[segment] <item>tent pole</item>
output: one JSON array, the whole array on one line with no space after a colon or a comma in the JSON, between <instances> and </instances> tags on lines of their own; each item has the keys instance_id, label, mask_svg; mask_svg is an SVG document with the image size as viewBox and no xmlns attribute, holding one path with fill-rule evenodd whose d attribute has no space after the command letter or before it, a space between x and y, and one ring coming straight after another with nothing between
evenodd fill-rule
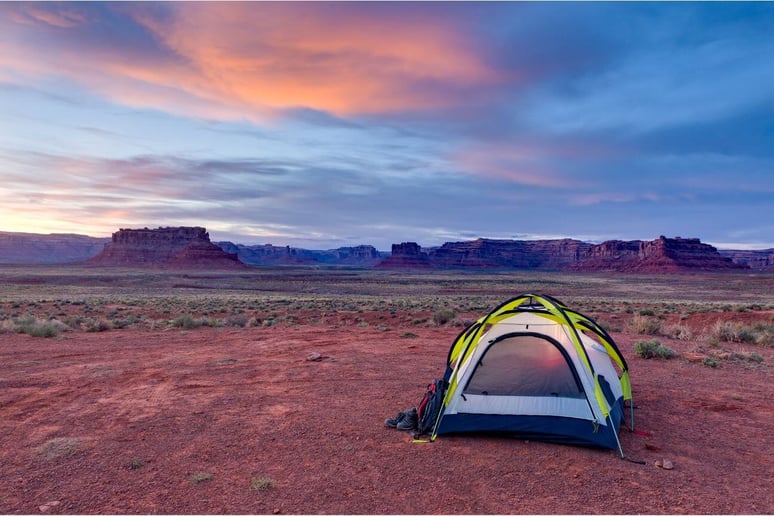
<instances>
[{"instance_id":1,"label":"tent pole","mask_svg":"<svg viewBox=\"0 0 774 516\"><path fill-rule=\"evenodd\" d=\"M626 458L622 448L622 446L619 439L618 434L614 427L612 423L612 419L609 414L607 417L607 421L609 425L608 427L614 435L618 448L621 458L621 459L625 459Z\"/></svg>"}]
</instances>

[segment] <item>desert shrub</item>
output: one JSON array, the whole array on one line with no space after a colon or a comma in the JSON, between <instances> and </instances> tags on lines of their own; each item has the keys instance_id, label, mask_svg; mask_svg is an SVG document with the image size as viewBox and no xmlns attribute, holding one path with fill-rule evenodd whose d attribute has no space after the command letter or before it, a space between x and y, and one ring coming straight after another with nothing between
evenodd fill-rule
<instances>
[{"instance_id":1,"label":"desert shrub","mask_svg":"<svg viewBox=\"0 0 774 516\"><path fill-rule=\"evenodd\" d=\"M732 353L730 357L731 359L750 362L759 363L759 364L764 362L764 358L759 353L753 352L749 353L743 352L739 352L737 353Z\"/></svg>"},{"instance_id":2,"label":"desert shrub","mask_svg":"<svg viewBox=\"0 0 774 516\"><path fill-rule=\"evenodd\" d=\"M456 315L455 311L450 309L443 309L435 312L432 318L433 323L439 326L443 325L454 319Z\"/></svg>"},{"instance_id":3,"label":"desert shrub","mask_svg":"<svg viewBox=\"0 0 774 516\"><path fill-rule=\"evenodd\" d=\"M66 326L56 319L56 322L50 321L42 321L32 317L25 317L16 321L16 331L20 333L24 333L33 337L49 338L58 336L59 334Z\"/></svg>"},{"instance_id":4,"label":"desert shrub","mask_svg":"<svg viewBox=\"0 0 774 516\"><path fill-rule=\"evenodd\" d=\"M17 333L17 326L15 322L11 319L3 319L0 323L0 333Z\"/></svg>"},{"instance_id":5,"label":"desert shrub","mask_svg":"<svg viewBox=\"0 0 774 516\"><path fill-rule=\"evenodd\" d=\"M195 320L198 326L213 327L224 327L224 322L216 318L210 317L200 317Z\"/></svg>"},{"instance_id":6,"label":"desert shrub","mask_svg":"<svg viewBox=\"0 0 774 516\"><path fill-rule=\"evenodd\" d=\"M93 319L87 322L86 327L86 332L101 332L110 330L113 327L111 322L105 319L97 318L98 319Z\"/></svg>"},{"instance_id":7,"label":"desert shrub","mask_svg":"<svg viewBox=\"0 0 774 516\"><path fill-rule=\"evenodd\" d=\"M258 478L253 477L251 481L251 489L254 490L265 491L271 489L276 486L276 481L268 477L264 477Z\"/></svg>"},{"instance_id":8,"label":"desert shrub","mask_svg":"<svg viewBox=\"0 0 774 516\"><path fill-rule=\"evenodd\" d=\"M32 326L27 326L23 327L23 332L33 337L39 337L48 338L55 337L59 335L59 330L55 327L49 324L45 323L39 323Z\"/></svg>"},{"instance_id":9,"label":"desert shrub","mask_svg":"<svg viewBox=\"0 0 774 516\"><path fill-rule=\"evenodd\" d=\"M194 483L200 483L209 481L213 478L213 474L208 472L197 472L191 476L190 480Z\"/></svg>"},{"instance_id":10,"label":"desert shrub","mask_svg":"<svg viewBox=\"0 0 774 516\"><path fill-rule=\"evenodd\" d=\"M610 321L599 319L595 320L599 326L608 332L620 332L621 330L620 325Z\"/></svg>"},{"instance_id":11,"label":"desert shrub","mask_svg":"<svg viewBox=\"0 0 774 516\"><path fill-rule=\"evenodd\" d=\"M229 326L242 327L246 327L250 321L250 317L246 314L242 313L237 313L229 315L225 319L225 324Z\"/></svg>"},{"instance_id":12,"label":"desert shrub","mask_svg":"<svg viewBox=\"0 0 774 516\"><path fill-rule=\"evenodd\" d=\"M678 340L687 341L692 339L693 335L690 329L686 326L680 324L671 326L666 329L666 334L671 337Z\"/></svg>"},{"instance_id":13,"label":"desert shrub","mask_svg":"<svg viewBox=\"0 0 774 516\"><path fill-rule=\"evenodd\" d=\"M754 339L755 344L763 346L774 346L774 325L772 324L759 323L753 326L752 330L754 334Z\"/></svg>"},{"instance_id":14,"label":"desert shrub","mask_svg":"<svg viewBox=\"0 0 774 516\"><path fill-rule=\"evenodd\" d=\"M410 332L406 332L402 334L399 336L402 338L417 338L418 336L417 334Z\"/></svg>"},{"instance_id":15,"label":"desert shrub","mask_svg":"<svg viewBox=\"0 0 774 516\"><path fill-rule=\"evenodd\" d=\"M451 320L451 326L458 327L467 327L476 321L472 320L463 318L455 317L455 318Z\"/></svg>"},{"instance_id":16,"label":"desert shrub","mask_svg":"<svg viewBox=\"0 0 774 516\"><path fill-rule=\"evenodd\" d=\"M201 326L201 319L197 319L189 314L185 314L177 317L171 321L171 325L176 328L188 329L192 329L197 328Z\"/></svg>"},{"instance_id":17,"label":"desert shrub","mask_svg":"<svg viewBox=\"0 0 774 516\"><path fill-rule=\"evenodd\" d=\"M641 316L655 316L656 314L654 310L652 309L642 309L637 313Z\"/></svg>"},{"instance_id":18,"label":"desert shrub","mask_svg":"<svg viewBox=\"0 0 774 516\"><path fill-rule=\"evenodd\" d=\"M659 320L644 316L636 315L630 320L629 325L632 331L638 334L655 335L660 332L662 323Z\"/></svg>"},{"instance_id":19,"label":"desert shrub","mask_svg":"<svg viewBox=\"0 0 774 516\"><path fill-rule=\"evenodd\" d=\"M82 442L80 438L66 437L58 437L49 440L37 449L38 454L49 460L57 459L70 456L78 455L81 451Z\"/></svg>"},{"instance_id":20,"label":"desert shrub","mask_svg":"<svg viewBox=\"0 0 774 516\"><path fill-rule=\"evenodd\" d=\"M677 355L672 349L662 344L657 340L651 340L649 341L637 341L634 345L634 351L637 356L647 359L654 358L670 359Z\"/></svg>"},{"instance_id":21,"label":"desert shrub","mask_svg":"<svg viewBox=\"0 0 774 516\"><path fill-rule=\"evenodd\" d=\"M710 341L715 343L722 342L729 342L755 344L761 336L765 334L765 329L761 328L751 327L734 323L730 321L717 321L710 331Z\"/></svg>"},{"instance_id":22,"label":"desert shrub","mask_svg":"<svg viewBox=\"0 0 774 516\"><path fill-rule=\"evenodd\" d=\"M716 368L720 365L720 362L716 359L709 357L707 357L703 359L702 364L709 367Z\"/></svg>"},{"instance_id":23,"label":"desert shrub","mask_svg":"<svg viewBox=\"0 0 774 516\"><path fill-rule=\"evenodd\" d=\"M730 322L717 321L710 330L710 341L715 342L733 342L734 338L734 324Z\"/></svg>"}]
</instances>

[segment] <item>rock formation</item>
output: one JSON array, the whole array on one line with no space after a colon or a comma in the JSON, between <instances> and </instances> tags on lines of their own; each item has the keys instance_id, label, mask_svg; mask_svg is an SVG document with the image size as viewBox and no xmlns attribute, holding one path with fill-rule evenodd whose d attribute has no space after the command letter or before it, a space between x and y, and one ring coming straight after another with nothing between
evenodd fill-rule
<instances>
[{"instance_id":1,"label":"rock formation","mask_svg":"<svg viewBox=\"0 0 774 516\"><path fill-rule=\"evenodd\" d=\"M112 234L112 241L106 245L103 251L86 262L88 265L112 266L211 269L233 269L246 267L238 259L236 254L229 254L210 242L209 235L203 227L161 227L157 229L122 229Z\"/></svg>"},{"instance_id":2,"label":"rock formation","mask_svg":"<svg viewBox=\"0 0 774 516\"><path fill-rule=\"evenodd\" d=\"M607 241L592 247L580 255L580 259L569 268L573 270L599 271L604 270L628 272L656 273L661 272L678 272L690 270L705 270L710 271L747 269L747 267L733 262L728 258L721 255L715 247L703 243L697 238L667 238L662 236L652 241Z\"/></svg>"},{"instance_id":3,"label":"rock formation","mask_svg":"<svg viewBox=\"0 0 774 516\"><path fill-rule=\"evenodd\" d=\"M392 269L420 269L437 267L441 266L430 262L428 254L422 251L420 246L414 242L406 242L398 244L393 244L391 255L376 266L377 268Z\"/></svg>"},{"instance_id":4,"label":"rock formation","mask_svg":"<svg viewBox=\"0 0 774 516\"><path fill-rule=\"evenodd\" d=\"M733 262L728 258L720 255L716 248L702 243L697 238L667 238L662 236L652 241L607 241L597 245L570 239L528 241L480 239L466 242L452 242L424 251L415 243L394 244L391 256L377 266L381 268L404 269L421 268L525 269L538 270L612 271L652 273L697 270L740 270L748 267Z\"/></svg>"},{"instance_id":5,"label":"rock formation","mask_svg":"<svg viewBox=\"0 0 774 516\"><path fill-rule=\"evenodd\" d=\"M99 253L110 240L109 238L98 238L73 234L43 234L0 232L0 264L53 264L78 262L92 257Z\"/></svg>"},{"instance_id":6,"label":"rock formation","mask_svg":"<svg viewBox=\"0 0 774 516\"><path fill-rule=\"evenodd\" d=\"M662 236L652 241L627 241L613 240L595 244L572 239L539 240L531 241L482 239L459 242L448 242L438 247L422 248L415 242L393 244L391 253L381 252L369 245L363 245L325 250L309 250L287 246L234 244L230 242L211 243L205 229L201 227L168 227L155 229L121 229L109 239L67 234L38 235L34 234L0 232L0 264L35 264L82 263L101 265L196 268L234 268L249 265L270 265L344 267L396 269L434 269L457 268L489 270L496 269L512 269L558 271L614 271L648 273L698 271L760 270L765 272L774 270L774 249L755 251L719 250L694 238L669 238Z\"/></svg>"},{"instance_id":7,"label":"rock formation","mask_svg":"<svg viewBox=\"0 0 774 516\"><path fill-rule=\"evenodd\" d=\"M768 249L764 250L720 250L719 252L721 255L730 259L735 263L747 266L752 269L757 270L769 271L774 270L774 249Z\"/></svg>"},{"instance_id":8,"label":"rock formation","mask_svg":"<svg viewBox=\"0 0 774 516\"><path fill-rule=\"evenodd\" d=\"M335 265L371 268L388 255L381 253L372 246L364 245L326 250L310 250L285 246L274 246L270 244L260 245L245 245L228 242L215 243L228 253L236 253L242 262L252 265Z\"/></svg>"},{"instance_id":9,"label":"rock formation","mask_svg":"<svg viewBox=\"0 0 774 516\"><path fill-rule=\"evenodd\" d=\"M478 239L473 241L446 243L439 247L428 250L428 258L434 266L447 267L505 268L559 270L577 261L581 253L590 248L592 244L570 239L525 241L507 240Z\"/></svg>"}]
</instances>

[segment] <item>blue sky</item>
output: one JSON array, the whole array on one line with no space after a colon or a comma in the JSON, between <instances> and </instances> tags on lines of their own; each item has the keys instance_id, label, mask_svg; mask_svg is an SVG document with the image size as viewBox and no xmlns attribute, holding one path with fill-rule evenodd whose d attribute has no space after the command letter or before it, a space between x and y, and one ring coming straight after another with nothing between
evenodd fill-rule
<instances>
[{"instance_id":1,"label":"blue sky","mask_svg":"<svg viewBox=\"0 0 774 516\"><path fill-rule=\"evenodd\" d=\"M366 243L388 251L392 242L415 241L425 246L480 237L526 239L569 237L587 241L653 239L660 235L694 237L722 248L774 248L774 3L530 3L375 3L206 3L10 3L0 3L0 231L76 233L105 237L120 228L204 225L214 240L323 249Z\"/></svg>"}]
</instances>

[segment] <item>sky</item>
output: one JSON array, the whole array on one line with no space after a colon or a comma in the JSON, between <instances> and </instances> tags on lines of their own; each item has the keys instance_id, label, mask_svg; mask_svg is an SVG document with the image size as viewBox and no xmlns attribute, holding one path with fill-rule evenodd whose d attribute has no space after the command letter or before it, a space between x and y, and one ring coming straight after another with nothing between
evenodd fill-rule
<instances>
[{"instance_id":1,"label":"sky","mask_svg":"<svg viewBox=\"0 0 774 516\"><path fill-rule=\"evenodd\" d=\"M774 2L712 2L667 3L605 2L340 2L128 2L0 3L0 231L108 236L122 227L205 226L213 240L324 249L366 244L388 251L393 243L412 241L426 247L476 238L521 239L572 238L590 242L691 236L721 248L774 249Z\"/></svg>"}]
</instances>

